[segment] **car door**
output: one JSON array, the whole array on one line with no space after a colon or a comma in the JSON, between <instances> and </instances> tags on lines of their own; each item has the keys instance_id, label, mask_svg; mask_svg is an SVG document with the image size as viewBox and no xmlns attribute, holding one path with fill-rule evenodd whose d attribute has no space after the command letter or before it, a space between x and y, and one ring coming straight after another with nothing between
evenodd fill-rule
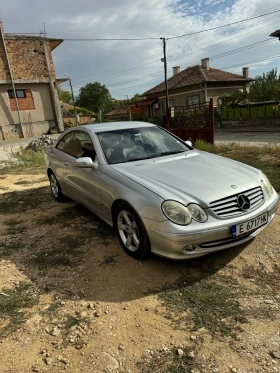
<instances>
[{"instance_id":1,"label":"car door","mask_svg":"<svg viewBox=\"0 0 280 373\"><path fill-rule=\"evenodd\" d=\"M71 157L72 158L68 163L68 177L69 183L75 191L75 196L74 198L87 207L98 214L102 214L103 208L100 198L100 172L98 169L88 168L78 168L75 164L76 159L82 157L90 157L93 162L98 162L96 154L92 140L86 132L80 130L75 132L70 144L66 147L70 149ZM75 145L71 147L71 143Z\"/></svg>"},{"instance_id":2,"label":"car door","mask_svg":"<svg viewBox=\"0 0 280 373\"><path fill-rule=\"evenodd\" d=\"M71 132L64 135L53 150L54 154L52 158L52 164L53 170L57 178L62 190L64 194L69 195L67 196L72 197L72 189L69 184L68 175L68 170L69 172L68 166L72 159L67 152L67 149L73 138L74 134L75 133Z\"/></svg>"}]
</instances>

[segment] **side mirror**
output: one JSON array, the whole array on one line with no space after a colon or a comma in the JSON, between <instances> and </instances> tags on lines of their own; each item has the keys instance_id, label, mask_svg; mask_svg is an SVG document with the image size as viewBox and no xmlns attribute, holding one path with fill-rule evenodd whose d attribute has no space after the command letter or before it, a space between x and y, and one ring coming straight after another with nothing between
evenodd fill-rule
<instances>
[{"instance_id":1,"label":"side mirror","mask_svg":"<svg viewBox=\"0 0 280 373\"><path fill-rule=\"evenodd\" d=\"M190 141L185 141L185 142L188 146L193 147L192 144L192 142Z\"/></svg>"},{"instance_id":2,"label":"side mirror","mask_svg":"<svg viewBox=\"0 0 280 373\"><path fill-rule=\"evenodd\" d=\"M75 162L75 166L81 168L88 168L97 169L98 165L97 162L93 162L91 158L89 157L80 157L82 158L78 158Z\"/></svg>"}]
</instances>

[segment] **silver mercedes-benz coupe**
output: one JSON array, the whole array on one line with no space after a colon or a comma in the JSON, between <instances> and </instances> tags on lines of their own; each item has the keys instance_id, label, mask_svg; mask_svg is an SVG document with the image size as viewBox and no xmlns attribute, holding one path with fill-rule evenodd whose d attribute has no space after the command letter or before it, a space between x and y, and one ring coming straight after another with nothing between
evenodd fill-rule
<instances>
[{"instance_id":1,"label":"silver mercedes-benz coupe","mask_svg":"<svg viewBox=\"0 0 280 373\"><path fill-rule=\"evenodd\" d=\"M164 129L153 124L141 122L113 122L72 127L60 135L55 144L47 148L45 155L45 163L52 193L56 201L62 201L66 196L85 206L114 228L122 246L129 255L139 259L147 257L150 252L173 259L188 259L236 246L252 239L264 229L274 218L279 198L265 174L253 167L212 154L197 150L188 142L183 141Z\"/></svg>"}]
</instances>

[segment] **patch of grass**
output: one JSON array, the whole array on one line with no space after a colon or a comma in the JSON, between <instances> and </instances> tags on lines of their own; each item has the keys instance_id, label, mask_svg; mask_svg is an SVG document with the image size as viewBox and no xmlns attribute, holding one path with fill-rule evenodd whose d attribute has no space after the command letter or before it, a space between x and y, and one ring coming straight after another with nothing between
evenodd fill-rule
<instances>
[{"instance_id":1,"label":"patch of grass","mask_svg":"<svg viewBox=\"0 0 280 373\"><path fill-rule=\"evenodd\" d=\"M153 354L152 358L143 358L142 361L137 363L136 365L139 370L139 372L144 373L186 373L191 372L196 369L197 370L201 368L200 364L193 358L188 357L188 354L195 351L189 347L185 347L181 348L184 354L182 356L178 356L177 349L174 348L170 351L164 352L158 351Z\"/></svg>"},{"instance_id":2,"label":"patch of grass","mask_svg":"<svg viewBox=\"0 0 280 373\"><path fill-rule=\"evenodd\" d=\"M63 324L64 333L67 334L68 334L70 330L73 326L80 325L83 320L84 319L68 314L66 316L66 320Z\"/></svg>"},{"instance_id":3,"label":"patch of grass","mask_svg":"<svg viewBox=\"0 0 280 373\"><path fill-rule=\"evenodd\" d=\"M25 180L20 181L13 183L16 185L30 185L31 183L32 182Z\"/></svg>"},{"instance_id":4,"label":"patch of grass","mask_svg":"<svg viewBox=\"0 0 280 373\"><path fill-rule=\"evenodd\" d=\"M22 222L17 221L13 219L9 220L4 222L4 223L7 227L6 235L14 235L23 233L28 228L18 225Z\"/></svg>"},{"instance_id":5,"label":"patch of grass","mask_svg":"<svg viewBox=\"0 0 280 373\"><path fill-rule=\"evenodd\" d=\"M40 221L41 224L46 224L50 225L55 224L63 224L63 226L68 226L74 224L74 220L78 218L83 218L87 220L90 222L99 221L99 218L98 218L86 208L78 204L73 206L69 206L65 208L60 212L59 211L56 215L45 218Z\"/></svg>"},{"instance_id":6,"label":"patch of grass","mask_svg":"<svg viewBox=\"0 0 280 373\"><path fill-rule=\"evenodd\" d=\"M9 173L9 174L13 173L14 174L38 173L38 171L43 171L44 169L44 153L42 152L33 152L35 151L25 149L13 154L13 157L16 157L18 160L18 162L12 162L10 165L0 169L0 173L3 174Z\"/></svg>"},{"instance_id":7,"label":"patch of grass","mask_svg":"<svg viewBox=\"0 0 280 373\"><path fill-rule=\"evenodd\" d=\"M17 191L6 193L0 196L0 213L13 213L25 211L27 209L38 209L42 203L50 202L51 198L51 194L45 193L46 187L41 187L34 190Z\"/></svg>"},{"instance_id":8,"label":"patch of grass","mask_svg":"<svg viewBox=\"0 0 280 373\"><path fill-rule=\"evenodd\" d=\"M209 144L203 141L197 141L194 145L197 149L224 156L231 159L247 164L251 166L259 169L267 175L271 182L277 192L280 192L280 147L275 144L271 143L261 147L245 146L241 146L234 143L230 143L226 145L221 145L217 146L212 144Z\"/></svg>"},{"instance_id":9,"label":"patch of grass","mask_svg":"<svg viewBox=\"0 0 280 373\"><path fill-rule=\"evenodd\" d=\"M46 250L40 251L33 255L32 262L43 268L51 266L68 266L72 265L78 261L77 257L83 256L84 252L81 250L76 250L71 247L66 249L62 244L60 246L51 250Z\"/></svg>"},{"instance_id":10,"label":"patch of grass","mask_svg":"<svg viewBox=\"0 0 280 373\"><path fill-rule=\"evenodd\" d=\"M114 259L120 255L116 255L114 256L110 256L105 258L99 265L99 267L105 268L108 267L115 267L115 266L117 263L116 259Z\"/></svg>"},{"instance_id":11,"label":"patch of grass","mask_svg":"<svg viewBox=\"0 0 280 373\"><path fill-rule=\"evenodd\" d=\"M20 250L24 248L25 247L23 243L19 242L15 243L11 243L4 246L0 248L0 257L8 256L14 253L15 252Z\"/></svg>"},{"instance_id":12,"label":"patch of grass","mask_svg":"<svg viewBox=\"0 0 280 373\"><path fill-rule=\"evenodd\" d=\"M221 335L229 335L234 336L236 331L236 324L247 322L244 313L241 309L239 302L236 295L239 288L238 284L231 278L219 276L213 276L190 285L179 284L176 289L163 291L159 296L168 312L166 316L172 318L172 313L179 316L184 312L190 312L193 325L192 329L197 330L201 328L207 329L213 337ZM180 319L181 322L185 320Z\"/></svg>"},{"instance_id":13,"label":"patch of grass","mask_svg":"<svg viewBox=\"0 0 280 373\"><path fill-rule=\"evenodd\" d=\"M278 294L280 290L280 266L274 263L273 272L269 272L264 270L260 265L258 267L254 266L247 266L243 269L242 274L243 277L247 279L253 279L255 284L259 286L260 288L265 289L265 292L269 291L267 286L268 286L276 293L274 294Z\"/></svg>"},{"instance_id":14,"label":"patch of grass","mask_svg":"<svg viewBox=\"0 0 280 373\"><path fill-rule=\"evenodd\" d=\"M37 253L33 256L32 261L40 267L57 266L70 266L72 263L71 258L66 254L68 253L63 253L58 249L54 249L56 250L46 251L41 251Z\"/></svg>"},{"instance_id":15,"label":"patch of grass","mask_svg":"<svg viewBox=\"0 0 280 373\"><path fill-rule=\"evenodd\" d=\"M0 316L5 318L9 320L9 323L1 330L0 328L0 335L5 336L11 332L15 331L21 323L25 322L24 314L23 309L29 308L36 304L38 300L39 295L37 291L31 284L22 282L16 288L12 289L3 289L3 293L7 296L0 296Z\"/></svg>"},{"instance_id":16,"label":"patch of grass","mask_svg":"<svg viewBox=\"0 0 280 373\"><path fill-rule=\"evenodd\" d=\"M69 236L60 238L60 240L59 240L61 244L62 245L70 249L75 249L85 244L88 238L88 237L84 235L82 236ZM72 255L79 255L83 253L82 251L76 250L77 251L71 250Z\"/></svg>"}]
</instances>

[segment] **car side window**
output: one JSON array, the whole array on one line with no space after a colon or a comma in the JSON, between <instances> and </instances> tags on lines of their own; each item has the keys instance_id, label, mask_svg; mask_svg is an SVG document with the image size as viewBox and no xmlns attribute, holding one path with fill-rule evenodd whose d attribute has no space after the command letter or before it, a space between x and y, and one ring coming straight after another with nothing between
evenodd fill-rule
<instances>
[{"instance_id":1,"label":"car side window","mask_svg":"<svg viewBox=\"0 0 280 373\"><path fill-rule=\"evenodd\" d=\"M59 142L56 147L58 149L64 151L64 147L70 142L73 136L73 132L69 132L71 133L66 134Z\"/></svg>"},{"instance_id":2,"label":"car side window","mask_svg":"<svg viewBox=\"0 0 280 373\"><path fill-rule=\"evenodd\" d=\"M96 154L94 146L90 137L88 134L82 131L80 131L75 133L73 140L79 140L81 144L82 150L82 154L78 156L81 157L90 157L94 162L96 159Z\"/></svg>"},{"instance_id":3,"label":"car side window","mask_svg":"<svg viewBox=\"0 0 280 373\"><path fill-rule=\"evenodd\" d=\"M90 157L94 162L96 159L96 153L91 139L89 135L82 131L73 131L63 137L60 141L57 146L58 149L76 158L85 157Z\"/></svg>"}]
</instances>

